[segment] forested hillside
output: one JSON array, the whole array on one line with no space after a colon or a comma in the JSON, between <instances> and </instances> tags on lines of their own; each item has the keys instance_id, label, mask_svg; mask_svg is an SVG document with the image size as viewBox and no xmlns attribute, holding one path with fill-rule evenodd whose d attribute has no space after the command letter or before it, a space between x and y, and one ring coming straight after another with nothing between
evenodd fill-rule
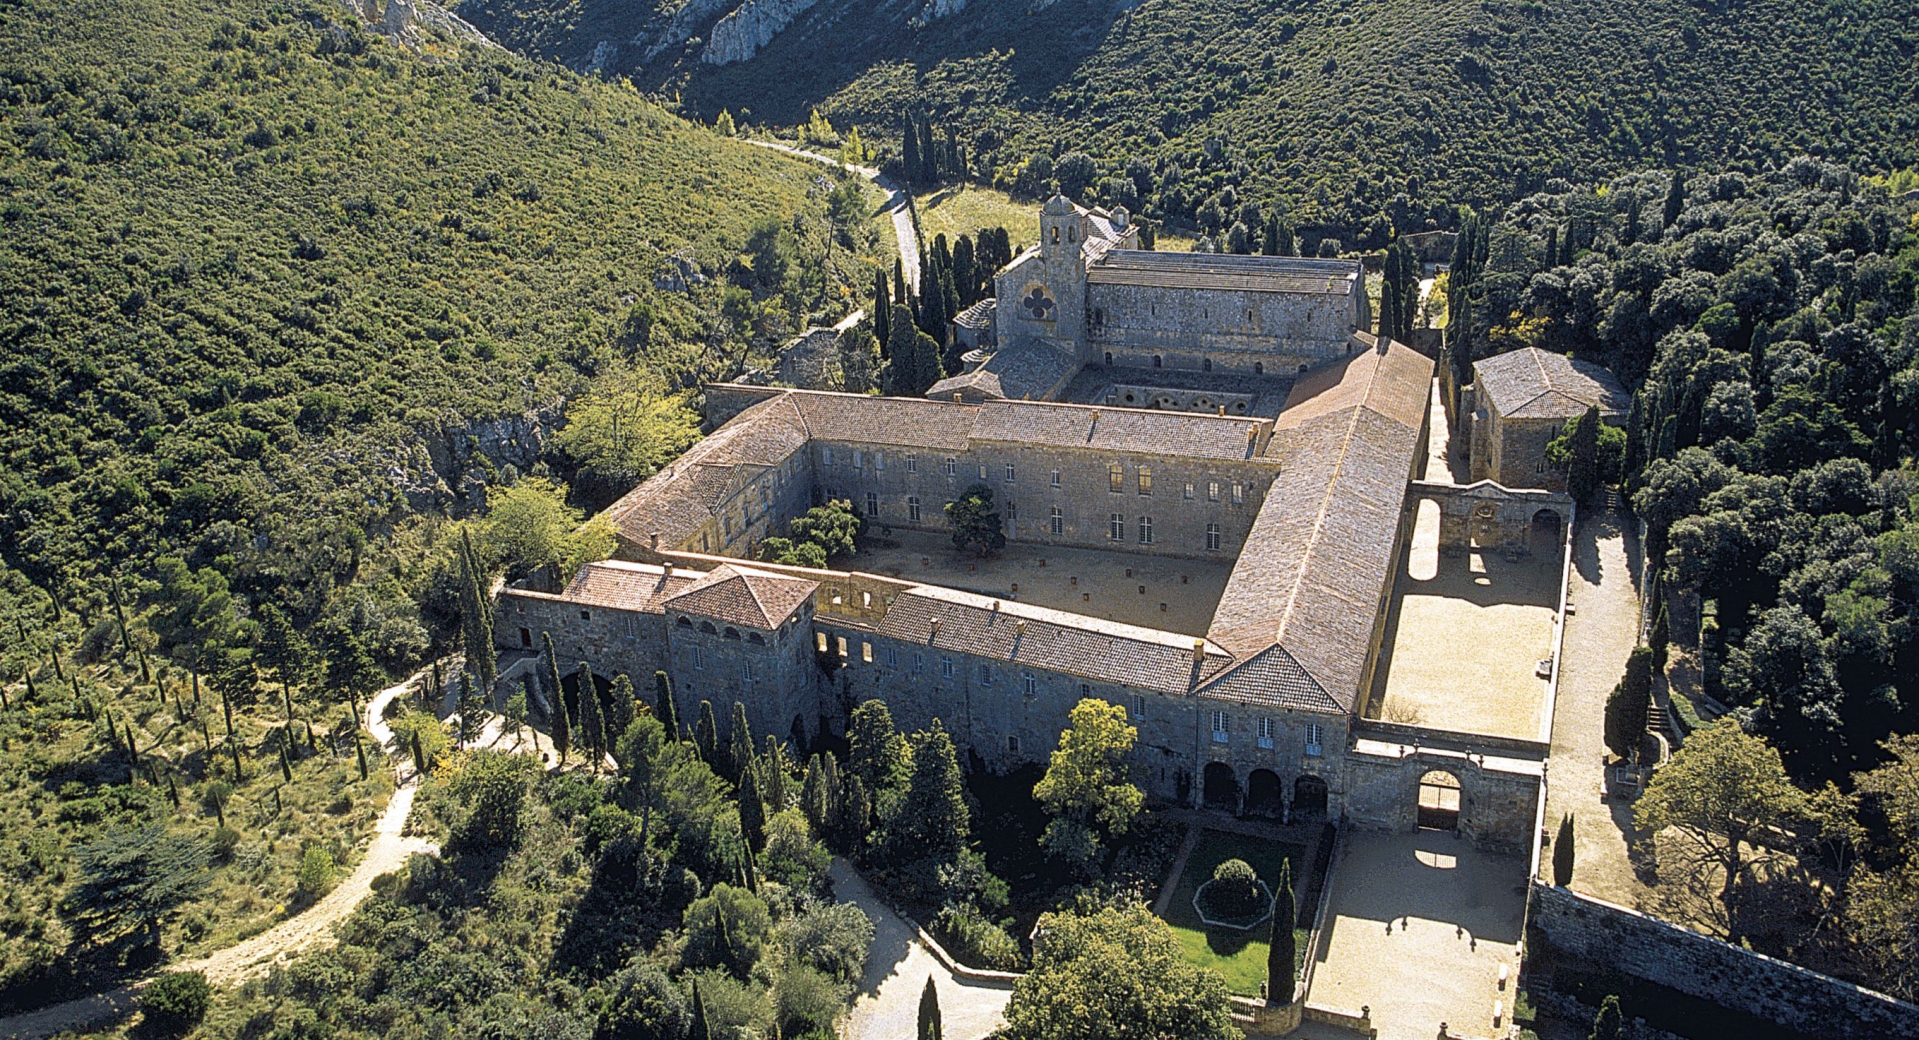
<instances>
[{"instance_id":1,"label":"forested hillside","mask_svg":"<svg viewBox=\"0 0 1919 1040\"><path fill-rule=\"evenodd\" d=\"M1642 167L1755 168L1805 153L1838 157L1865 172L1914 164L1919 92L1910 68L1919 38L1919 10L1900 0L1693 2L1686 0L1220 0L1057 0L975 0L959 13L922 22L937 5L819 0L745 63L706 65L703 35L731 4L659 4L666 11L708 11L682 46L652 7L599 0L463 0L458 9L503 42L580 66L611 54L610 68L710 121L723 109L780 127L803 124L815 105L838 126L857 125L870 145L896 141L903 112L922 108L960 140L979 179L1018 183L1019 167L1036 154L1090 153L1102 177L1125 175L1132 185L1093 183L1092 192L1177 224L1219 222L1198 212L1229 185L1237 196L1221 206L1229 223L1239 201L1284 206L1291 221L1376 247L1390 222L1417 231L1430 216L1448 224L1447 203L1487 205L1543 189L1552 177L1587 183Z\"/></svg>"}]
</instances>

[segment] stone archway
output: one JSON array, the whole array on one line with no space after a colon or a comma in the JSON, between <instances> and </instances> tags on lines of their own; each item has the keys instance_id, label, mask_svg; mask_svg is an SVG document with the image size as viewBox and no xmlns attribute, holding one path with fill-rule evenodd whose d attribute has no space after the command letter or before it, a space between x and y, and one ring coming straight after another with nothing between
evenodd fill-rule
<instances>
[{"instance_id":1,"label":"stone archway","mask_svg":"<svg viewBox=\"0 0 1919 1040\"><path fill-rule=\"evenodd\" d=\"M1260 768L1251 771L1247 779L1245 812L1276 816L1282 814L1284 805L1283 785L1277 774L1268 769Z\"/></svg>"},{"instance_id":2,"label":"stone archway","mask_svg":"<svg viewBox=\"0 0 1919 1040\"><path fill-rule=\"evenodd\" d=\"M1298 777L1295 783L1292 811L1296 814L1324 814L1328 806L1328 784L1319 777L1307 775Z\"/></svg>"},{"instance_id":3,"label":"stone archway","mask_svg":"<svg viewBox=\"0 0 1919 1040\"><path fill-rule=\"evenodd\" d=\"M1427 772L1419 780L1417 798L1417 826L1422 829L1456 831L1459 827L1462 801L1460 780L1448 771L1435 769Z\"/></svg>"},{"instance_id":4,"label":"stone archway","mask_svg":"<svg viewBox=\"0 0 1919 1040\"><path fill-rule=\"evenodd\" d=\"M1528 548L1533 554L1557 555L1563 524L1563 519L1558 511L1550 508L1541 508L1532 515L1529 531Z\"/></svg>"},{"instance_id":5,"label":"stone archway","mask_svg":"<svg viewBox=\"0 0 1919 1040\"><path fill-rule=\"evenodd\" d=\"M1206 808L1237 812L1240 804L1239 799L1240 794L1237 779L1231 767L1225 763L1213 762L1206 765L1203 775L1203 803Z\"/></svg>"}]
</instances>

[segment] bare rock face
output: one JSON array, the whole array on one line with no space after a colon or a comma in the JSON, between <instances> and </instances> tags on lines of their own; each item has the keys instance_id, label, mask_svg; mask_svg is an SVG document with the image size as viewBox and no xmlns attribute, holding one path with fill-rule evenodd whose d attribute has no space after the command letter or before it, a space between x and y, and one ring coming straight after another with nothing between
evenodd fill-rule
<instances>
[{"instance_id":1,"label":"bare rock face","mask_svg":"<svg viewBox=\"0 0 1919 1040\"><path fill-rule=\"evenodd\" d=\"M714 26L701 59L708 64L723 65L750 59L801 14L813 6L815 0L748 0L723 18Z\"/></svg>"},{"instance_id":2,"label":"bare rock face","mask_svg":"<svg viewBox=\"0 0 1919 1040\"><path fill-rule=\"evenodd\" d=\"M683 44L694 36L699 27L706 24L726 10L731 0L687 0L672 16L658 35L649 39L643 35L633 41L634 46L644 46L643 62L650 61L666 50Z\"/></svg>"},{"instance_id":3,"label":"bare rock face","mask_svg":"<svg viewBox=\"0 0 1919 1040\"><path fill-rule=\"evenodd\" d=\"M914 20L921 25L961 13L968 5L968 0L928 0Z\"/></svg>"},{"instance_id":4,"label":"bare rock face","mask_svg":"<svg viewBox=\"0 0 1919 1040\"><path fill-rule=\"evenodd\" d=\"M484 47L497 48L496 44L475 26L431 0L366 0L340 0L341 5L362 20L368 28L411 50L419 51L428 38L439 37L458 43L473 43Z\"/></svg>"}]
</instances>

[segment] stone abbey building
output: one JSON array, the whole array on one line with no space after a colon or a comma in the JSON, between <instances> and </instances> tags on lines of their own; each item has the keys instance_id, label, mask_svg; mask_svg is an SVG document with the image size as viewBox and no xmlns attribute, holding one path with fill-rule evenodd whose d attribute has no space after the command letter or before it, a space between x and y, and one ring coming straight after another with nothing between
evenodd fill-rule
<instances>
[{"instance_id":1,"label":"stone abbey building","mask_svg":"<svg viewBox=\"0 0 1919 1040\"><path fill-rule=\"evenodd\" d=\"M727 384L706 388L710 435L606 511L619 536L618 558L585 566L564 589L511 588L502 593L495 624L503 649L529 650L550 632L564 661L587 660L602 675L669 672L687 718L702 700L743 703L754 730L807 738L842 728L853 705L877 696L909 730L938 718L978 766L1000 770L1047 759L1075 703L1094 696L1124 707L1139 731L1136 778L1158 798L1287 816L1322 813L1395 829L1413 826L1420 776L1437 763L1460 781L1459 828L1488 843L1523 846L1533 825L1544 748L1364 719L1426 455L1433 361L1404 345L1374 338L1358 261L1141 252L1125 211L1088 210L1056 197L1042 208L1041 241L998 274L991 354L917 400ZM1214 561L1229 574L1203 635L1110 621L1088 590L1083 614L966 590L930 580L749 562L758 543L825 499L849 500L871 530L947 532L944 505L976 483L992 487L1012 551L1097 550L1149 562ZM1475 517L1498 526L1506 498L1478 486Z\"/></svg>"}]
</instances>

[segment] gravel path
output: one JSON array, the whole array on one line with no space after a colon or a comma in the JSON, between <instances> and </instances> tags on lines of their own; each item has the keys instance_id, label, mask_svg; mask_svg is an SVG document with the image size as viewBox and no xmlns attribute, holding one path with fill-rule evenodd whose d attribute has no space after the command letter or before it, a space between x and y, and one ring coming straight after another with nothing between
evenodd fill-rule
<instances>
[{"instance_id":1,"label":"gravel path","mask_svg":"<svg viewBox=\"0 0 1919 1040\"><path fill-rule=\"evenodd\" d=\"M866 178L888 193L886 207L894 226L905 281L909 289L918 285L920 261L917 237L906 192L876 168L847 164L835 157L774 141L746 140L749 144L816 161Z\"/></svg>"},{"instance_id":2,"label":"gravel path","mask_svg":"<svg viewBox=\"0 0 1919 1040\"><path fill-rule=\"evenodd\" d=\"M437 853L438 845L402 835L417 790L410 756L395 768L399 785L380 816L373 838L354 871L316 904L264 932L201 959L167 965L168 971L203 971L215 985L231 985L259 975L305 951L331 942L334 926L347 917L368 896L375 877L399 869L414 852ZM133 1013L138 993L148 980L143 979L107 992L0 1019L0 1038L7 1040L38 1040L61 1032L98 1029ZM404 694L424 672L381 692L367 704L365 725L386 751L392 751L394 734L382 717L388 703Z\"/></svg>"},{"instance_id":3,"label":"gravel path","mask_svg":"<svg viewBox=\"0 0 1919 1040\"><path fill-rule=\"evenodd\" d=\"M829 871L836 897L859 907L875 924L875 937L856 999L840 1030L842 1040L904 1040L917 1034L919 1001L928 977L934 978L942 1013L942 1036L949 1040L980 1040L1004 1024L1004 1010L1011 995L1011 985L976 982L956 977L918 941L916 929L883 903L859 874L844 859L835 858Z\"/></svg>"}]
</instances>

